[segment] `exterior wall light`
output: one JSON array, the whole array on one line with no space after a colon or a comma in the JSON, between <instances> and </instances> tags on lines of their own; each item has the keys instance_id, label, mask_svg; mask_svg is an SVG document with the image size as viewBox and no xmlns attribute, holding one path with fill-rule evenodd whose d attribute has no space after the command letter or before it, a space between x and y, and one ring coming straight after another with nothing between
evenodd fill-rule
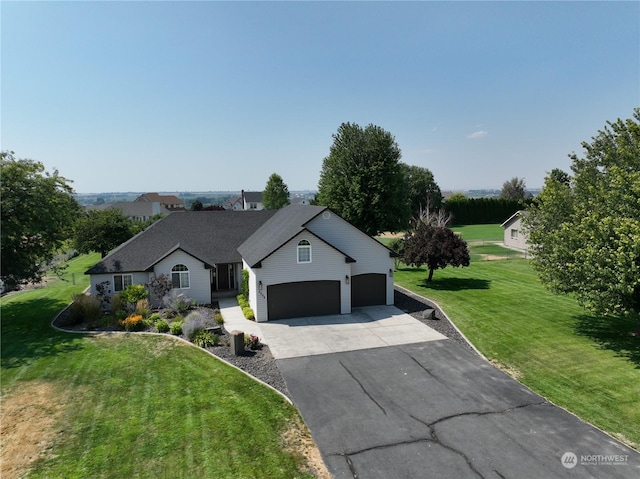
<instances>
[{"instance_id":1,"label":"exterior wall light","mask_svg":"<svg viewBox=\"0 0 640 479\"><path fill-rule=\"evenodd\" d=\"M389 277L393 277L393 271L390 267L388 275Z\"/></svg>"},{"instance_id":2,"label":"exterior wall light","mask_svg":"<svg viewBox=\"0 0 640 479\"><path fill-rule=\"evenodd\" d=\"M349 276L350 275L345 275L345 283L348 284L349 284L350 279Z\"/></svg>"},{"instance_id":3,"label":"exterior wall light","mask_svg":"<svg viewBox=\"0 0 640 479\"><path fill-rule=\"evenodd\" d=\"M261 291L262 291L263 287L262 281L259 281L258 284L258 290Z\"/></svg>"}]
</instances>

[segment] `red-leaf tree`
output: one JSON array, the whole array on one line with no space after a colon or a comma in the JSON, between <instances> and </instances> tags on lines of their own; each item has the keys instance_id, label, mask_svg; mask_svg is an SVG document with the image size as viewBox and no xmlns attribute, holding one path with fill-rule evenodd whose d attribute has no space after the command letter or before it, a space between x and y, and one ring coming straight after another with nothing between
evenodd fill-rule
<instances>
[{"instance_id":1,"label":"red-leaf tree","mask_svg":"<svg viewBox=\"0 0 640 479\"><path fill-rule=\"evenodd\" d=\"M435 270L444 268L449 265L454 267L469 266L470 258L467 243L446 226L423 218L414 221L412 227L404 237L404 263L418 267L425 265L430 269L427 281L431 281Z\"/></svg>"}]
</instances>

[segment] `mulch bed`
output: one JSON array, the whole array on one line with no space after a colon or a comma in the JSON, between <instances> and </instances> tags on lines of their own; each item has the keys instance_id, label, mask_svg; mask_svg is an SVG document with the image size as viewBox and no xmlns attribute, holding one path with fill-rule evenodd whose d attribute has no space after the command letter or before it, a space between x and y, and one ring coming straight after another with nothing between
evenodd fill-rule
<instances>
[{"instance_id":1,"label":"mulch bed","mask_svg":"<svg viewBox=\"0 0 640 479\"><path fill-rule=\"evenodd\" d=\"M290 397L286 384L268 346L262 343L257 350L246 350L242 356L233 355L230 345L231 336L223 331L220 339L220 343L216 346L206 348L209 352L268 384L285 395ZM395 306L452 340L460 343L470 350L475 351L436 305L419 296L403 292L396 289L394 293ZM76 325L66 325L65 321L68 317L68 310L64 310L54 321L54 325L65 330L81 332L122 331L120 327L83 323ZM196 308L202 313L213 318L213 307L202 307ZM435 309L433 319L424 314L426 310ZM149 332L156 332L153 328Z\"/></svg>"}]
</instances>

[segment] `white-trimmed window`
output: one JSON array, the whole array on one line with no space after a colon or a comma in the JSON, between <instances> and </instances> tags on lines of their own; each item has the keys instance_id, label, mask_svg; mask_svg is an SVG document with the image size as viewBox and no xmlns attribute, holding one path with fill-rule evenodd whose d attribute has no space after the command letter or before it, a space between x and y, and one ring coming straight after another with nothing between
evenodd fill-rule
<instances>
[{"instance_id":1,"label":"white-trimmed window","mask_svg":"<svg viewBox=\"0 0 640 479\"><path fill-rule=\"evenodd\" d=\"M179 289L190 288L189 274L189 270L185 265L181 264L176 264L172 269L171 277L172 283L173 288Z\"/></svg>"},{"instance_id":2,"label":"white-trimmed window","mask_svg":"<svg viewBox=\"0 0 640 479\"><path fill-rule=\"evenodd\" d=\"M127 286L132 284L132 274L118 274L113 276L114 292L119 292L124 290Z\"/></svg>"},{"instance_id":3,"label":"white-trimmed window","mask_svg":"<svg viewBox=\"0 0 640 479\"><path fill-rule=\"evenodd\" d=\"M516 229L511 229L511 239L516 240L518 239L518 230Z\"/></svg>"},{"instance_id":4,"label":"white-trimmed window","mask_svg":"<svg viewBox=\"0 0 640 479\"><path fill-rule=\"evenodd\" d=\"M312 261L311 248L311 243L307 240L302 240L298 242L297 251L297 263L309 263Z\"/></svg>"}]
</instances>

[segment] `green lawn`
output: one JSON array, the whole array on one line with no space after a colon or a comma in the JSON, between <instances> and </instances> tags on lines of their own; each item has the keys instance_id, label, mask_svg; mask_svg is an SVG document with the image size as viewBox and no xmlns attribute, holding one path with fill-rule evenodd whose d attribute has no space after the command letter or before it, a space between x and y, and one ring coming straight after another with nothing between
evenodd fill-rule
<instances>
[{"instance_id":1,"label":"green lawn","mask_svg":"<svg viewBox=\"0 0 640 479\"><path fill-rule=\"evenodd\" d=\"M301 472L302 457L284 450L283 434L300 420L297 411L280 396L199 350L185 345L171 338L136 335L80 335L56 332L48 326L56 313L68 303L72 295L87 286L88 278L80 274L100 258L94 255L73 259L67 276L76 271L76 286L69 281L56 281L45 288L7 296L1 300L2 315L1 362L3 411L19 400L29 405L31 391L46 391L49 395L47 407L56 418L49 453L36 462L28 477L103 478L146 477L197 478L278 478L311 477Z\"/></svg>"},{"instance_id":2,"label":"green lawn","mask_svg":"<svg viewBox=\"0 0 640 479\"><path fill-rule=\"evenodd\" d=\"M487 242L500 242L504 240L503 229L499 224L483 224L479 225L455 226L450 229L459 234L465 241L470 242L482 241Z\"/></svg>"},{"instance_id":3,"label":"green lawn","mask_svg":"<svg viewBox=\"0 0 640 479\"><path fill-rule=\"evenodd\" d=\"M635 321L618 318L603 318L589 314L570 297L554 295L544 289L527 260L514 259L498 261L473 261L469 268L449 268L435 271L432 284L426 284L427 270L403 267L394 275L396 283L437 302L452 320L483 354L516 372L520 381L557 404L566 408L585 420L625 440L638 449L640 442L640 340L631 336Z\"/></svg>"}]
</instances>

